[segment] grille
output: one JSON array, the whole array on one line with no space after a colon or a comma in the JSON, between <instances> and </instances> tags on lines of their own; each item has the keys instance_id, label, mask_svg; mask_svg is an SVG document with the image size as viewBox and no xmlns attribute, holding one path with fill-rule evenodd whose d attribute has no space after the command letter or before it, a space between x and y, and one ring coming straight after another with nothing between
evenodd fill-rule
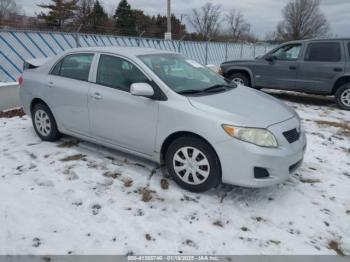
<instances>
[{"instance_id":1,"label":"grille","mask_svg":"<svg viewBox=\"0 0 350 262\"><path fill-rule=\"evenodd\" d=\"M289 143L293 143L297 141L300 137L300 133L296 128L291 130L290 130L283 133L284 137L286 138Z\"/></svg>"}]
</instances>

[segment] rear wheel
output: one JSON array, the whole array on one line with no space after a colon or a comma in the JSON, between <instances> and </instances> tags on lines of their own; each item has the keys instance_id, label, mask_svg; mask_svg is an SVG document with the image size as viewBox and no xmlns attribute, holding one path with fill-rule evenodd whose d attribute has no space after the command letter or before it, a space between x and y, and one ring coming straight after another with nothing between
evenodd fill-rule
<instances>
[{"instance_id":1,"label":"rear wheel","mask_svg":"<svg viewBox=\"0 0 350 262\"><path fill-rule=\"evenodd\" d=\"M232 80L230 81L236 84L239 85L249 86L250 84L249 78L244 74L240 73L233 73L233 74L229 76L229 80Z\"/></svg>"},{"instance_id":2,"label":"rear wheel","mask_svg":"<svg viewBox=\"0 0 350 262\"><path fill-rule=\"evenodd\" d=\"M350 110L350 83L348 83L343 85L336 91L335 98L336 102L339 108L346 110Z\"/></svg>"},{"instance_id":3,"label":"rear wheel","mask_svg":"<svg viewBox=\"0 0 350 262\"><path fill-rule=\"evenodd\" d=\"M56 122L50 110L46 105L42 103L39 103L35 105L34 106L31 113L32 113L32 120L34 128L37 134L42 140L47 141L55 141L59 139L61 135L58 130Z\"/></svg>"},{"instance_id":4,"label":"rear wheel","mask_svg":"<svg viewBox=\"0 0 350 262\"><path fill-rule=\"evenodd\" d=\"M195 192L201 192L206 191L217 185L219 183L221 172L219 161L217 156L213 149L205 141L194 136L185 136L179 138L172 142L167 151L166 156L166 165L169 172L178 185L186 189Z\"/></svg>"}]
</instances>

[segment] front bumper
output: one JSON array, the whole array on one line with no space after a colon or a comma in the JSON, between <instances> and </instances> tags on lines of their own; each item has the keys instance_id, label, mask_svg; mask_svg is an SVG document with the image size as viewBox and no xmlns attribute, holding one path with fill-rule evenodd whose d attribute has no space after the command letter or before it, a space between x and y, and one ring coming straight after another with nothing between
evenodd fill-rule
<instances>
[{"instance_id":1,"label":"front bumper","mask_svg":"<svg viewBox=\"0 0 350 262\"><path fill-rule=\"evenodd\" d=\"M282 182L294 174L301 164L303 159L306 148L306 137L304 132L301 132L299 139L293 143L289 143L283 135L283 132L290 130L299 126L299 120L295 117L284 122L270 126L268 129L275 135L279 144L279 148L267 148L261 147L245 142L233 138L227 141L213 145L216 151L220 160L222 172L222 182L224 183L247 187L259 188L274 185ZM268 171L269 176L265 178L261 178L257 179L254 175L254 170L257 168L264 169Z\"/></svg>"}]
</instances>

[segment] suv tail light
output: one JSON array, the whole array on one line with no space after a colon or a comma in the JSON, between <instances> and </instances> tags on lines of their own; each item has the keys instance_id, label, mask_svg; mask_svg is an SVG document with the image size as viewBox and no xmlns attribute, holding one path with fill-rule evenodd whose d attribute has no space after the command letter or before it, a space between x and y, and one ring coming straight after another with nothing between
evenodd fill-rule
<instances>
[{"instance_id":1,"label":"suv tail light","mask_svg":"<svg viewBox=\"0 0 350 262\"><path fill-rule=\"evenodd\" d=\"M20 88L23 87L24 81L23 77L21 75L18 79L19 86Z\"/></svg>"}]
</instances>

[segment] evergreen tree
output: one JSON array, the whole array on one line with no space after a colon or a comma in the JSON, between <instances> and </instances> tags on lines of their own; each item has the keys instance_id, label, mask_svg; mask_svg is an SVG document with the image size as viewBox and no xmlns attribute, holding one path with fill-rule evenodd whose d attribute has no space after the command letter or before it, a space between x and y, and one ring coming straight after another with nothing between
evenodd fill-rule
<instances>
[{"instance_id":1,"label":"evergreen tree","mask_svg":"<svg viewBox=\"0 0 350 262\"><path fill-rule=\"evenodd\" d=\"M167 17L160 14L156 15L158 16L152 16L151 21L151 34L156 37L158 38L162 38L167 30ZM183 24L181 22L173 13L171 16L172 34L175 39L180 38L187 33L186 30L186 26Z\"/></svg>"},{"instance_id":2,"label":"evergreen tree","mask_svg":"<svg viewBox=\"0 0 350 262\"><path fill-rule=\"evenodd\" d=\"M49 9L49 12L46 14L42 12L38 15L39 20L40 19L44 19L47 25L51 26L55 26L61 29L66 21L74 17L74 12L77 8L77 0L51 0L51 4L39 4L38 6L45 9Z\"/></svg>"},{"instance_id":3,"label":"evergreen tree","mask_svg":"<svg viewBox=\"0 0 350 262\"><path fill-rule=\"evenodd\" d=\"M96 0L93 7L92 11L89 16L89 25L88 23L89 29L90 29L94 32L100 33L98 32L104 32L105 30L104 26L105 26L108 20L108 16L104 9L101 5L99 1L100 0Z\"/></svg>"},{"instance_id":4,"label":"evergreen tree","mask_svg":"<svg viewBox=\"0 0 350 262\"><path fill-rule=\"evenodd\" d=\"M132 10L131 7L127 1L128 0L121 0L115 12L115 15L113 16L115 20L115 24L119 32L126 35L136 35L136 20Z\"/></svg>"}]
</instances>

